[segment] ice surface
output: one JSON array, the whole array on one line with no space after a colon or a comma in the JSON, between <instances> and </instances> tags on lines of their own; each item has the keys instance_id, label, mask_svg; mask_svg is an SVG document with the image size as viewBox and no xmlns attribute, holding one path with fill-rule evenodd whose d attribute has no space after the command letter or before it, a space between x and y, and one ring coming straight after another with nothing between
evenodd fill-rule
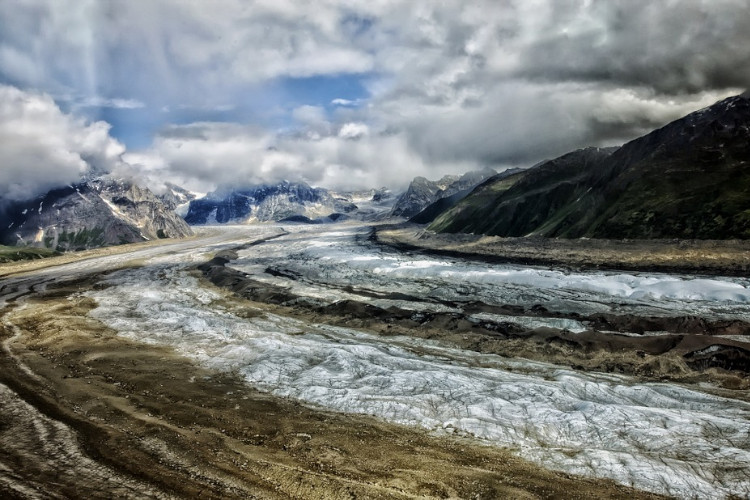
<instances>
[{"instance_id":1,"label":"ice surface","mask_svg":"<svg viewBox=\"0 0 750 500\"><path fill-rule=\"evenodd\" d=\"M590 329L579 321L563 318L545 318L522 316L514 316L485 313L479 313L469 316L468 320L483 321L491 321L497 323L508 322L529 329L534 329L544 327L570 331L574 333L581 333Z\"/></svg>"},{"instance_id":2,"label":"ice surface","mask_svg":"<svg viewBox=\"0 0 750 500\"><path fill-rule=\"evenodd\" d=\"M419 339L379 337L352 330L304 322L268 314L249 319L237 317L215 304L221 295L205 289L176 262L165 257L151 261L148 267L114 273L108 279L110 287L87 293L100 304L91 314L130 339L171 346L213 368L238 371L249 383L271 392L341 411L374 415L397 423L421 426L441 432L455 432L516 449L518 453L547 467L592 476L612 478L622 483L683 498L750 495L750 404L721 398L667 384L645 384L624 376L581 373L550 364L508 359L449 348ZM474 279L498 279L488 270L475 265L473 278L459 277L456 263L419 258L412 262L388 256L353 255L357 260L341 260L340 248L321 240L311 231L289 236L287 248L307 247L309 259L330 259L334 264L323 271L351 273L352 267L372 270L374 261L381 271L366 276L392 276L401 272L410 280L423 269L456 272L451 278L459 286L471 286ZM659 277L613 275L599 280L609 292L673 282ZM275 240L242 253L257 255L257 266L264 265L263 252L274 251ZM555 275L536 270L512 269L507 274L522 279ZM571 280L580 283L597 283L594 275ZM712 288L701 298L716 296ZM345 242L352 234L342 234Z\"/></svg>"},{"instance_id":3,"label":"ice surface","mask_svg":"<svg viewBox=\"0 0 750 500\"><path fill-rule=\"evenodd\" d=\"M451 305L462 302L478 300L490 304L509 304L531 307L539 303L549 310L565 313L593 314L597 313L634 314L651 316L701 315L710 319L750 319L750 280L739 278L711 278L648 273L568 272L538 267L484 264L400 253L366 243L367 229L353 225L329 230L314 228L288 228L295 233L263 246L240 252L240 259L229 265L268 281L281 282L297 293L332 301L352 298L351 292L369 292L370 298L362 294L357 300L374 300L372 293L386 295L396 292L420 298L420 305L413 302L407 307L418 308L433 304ZM264 271L269 266L289 271L300 277L295 281L265 275ZM392 301L391 305L405 305Z\"/></svg>"}]
</instances>

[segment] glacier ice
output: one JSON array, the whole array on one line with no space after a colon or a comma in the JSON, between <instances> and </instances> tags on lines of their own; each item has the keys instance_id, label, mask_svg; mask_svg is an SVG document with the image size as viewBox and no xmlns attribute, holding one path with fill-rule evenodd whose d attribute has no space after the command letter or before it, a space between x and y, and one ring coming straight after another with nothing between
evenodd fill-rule
<instances>
[{"instance_id":1,"label":"glacier ice","mask_svg":"<svg viewBox=\"0 0 750 500\"><path fill-rule=\"evenodd\" d=\"M239 317L216 305L222 294L205 288L185 270L185 263L197 260L195 254L154 258L143 268L115 272L107 278L108 287L86 293L100 304L91 314L130 339L169 346L215 369L237 371L251 384L278 395L341 411L374 415L393 422L463 435L517 450L520 455L548 467L589 476L606 477L640 488L682 497L750 496L750 405L666 383L644 383L627 376L579 372L551 364L467 352L420 339L376 336L355 330L310 323L267 313L251 318ZM586 300L606 302L614 297L632 300L631 306L663 309L702 307L727 314L744 314L748 292L746 281L633 274L577 273L464 263L356 249L352 241L361 229L345 229L327 233L316 228L301 228L284 238L242 251L239 267L259 275L272 262L299 270L306 281L295 284L303 289L326 289L333 300L340 293L329 285L339 280L384 291L394 288L417 295L440 288L447 295L449 283L494 297L507 282L533 295L542 291L585 294ZM639 303L647 295L656 306ZM642 297L633 297L637 290L645 291Z\"/></svg>"}]
</instances>

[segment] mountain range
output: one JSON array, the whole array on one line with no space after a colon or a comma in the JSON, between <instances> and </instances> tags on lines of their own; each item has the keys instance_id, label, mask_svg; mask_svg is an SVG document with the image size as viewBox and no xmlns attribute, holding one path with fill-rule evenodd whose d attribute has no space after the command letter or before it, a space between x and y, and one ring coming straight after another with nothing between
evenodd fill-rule
<instances>
[{"instance_id":1,"label":"mountain range","mask_svg":"<svg viewBox=\"0 0 750 500\"><path fill-rule=\"evenodd\" d=\"M619 147L579 149L524 170L512 169L499 173L487 169L433 181L417 176L398 199L386 188L341 194L300 182L285 181L271 185L222 188L203 197L170 183L159 196L132 181L104 175L84 178L76 184L61 187L25 201L0 201L0 244L43 247L64 251L193 234L189 225L275 221L317 223L340 221L349 218L374 221L389 217L406 217L437 232L454 232L509 236L633 239L664 238L712 239L750 239L750 93L722 100Z\"/></svg>"},{"instance_id":2,"label":"mountain range","mask_svg":"<svg viewBox=\"0 0 750 500\"><path fill-rule=\"evenodd\" d=\"M190 224L236 223L277 221L294 216L301 216L311 219L328 216L337 213L351 213L358 207L345 198L333 196L328 190L321 188L313 188L303 182L283 181L274 185L264 185L239 188L224 189L210 193L203 198L191 201L185 219Z\"/></svg>"},{"instance_id":3,"label":"mountain range","mask_svg":"<svg viewBox=\"0 0 750 500\"><path fill-rule=\"evenodd\" d=\"M458 232L506 236L581 237L623 239L677 238L694 239L750 239L750 94L746 93L722 101L686 116L618 148L589 148L572 152L509 177L494 177L477 187L471 194L437 216L428 228L438 232Z\"/></svg>"}]
</instances>

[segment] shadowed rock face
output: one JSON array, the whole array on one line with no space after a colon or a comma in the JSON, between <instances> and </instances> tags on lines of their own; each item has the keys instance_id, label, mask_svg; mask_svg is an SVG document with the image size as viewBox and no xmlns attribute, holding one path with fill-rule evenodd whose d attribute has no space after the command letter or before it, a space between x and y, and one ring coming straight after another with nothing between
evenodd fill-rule
<instances>
[{"instance_id":1,"label":"shadowed rock face","mask_svg":"<svg viewBox=\"0 0 750 500\"><path fill-rule=\"evenodd\" d=\"M515 182L488 186L481 192L476 192L439 216L430 228L442 232L470 232L503 236L537 235L550 237L645 238L750 239L750 199L746 194L750 188L750 144L747 140L750 129L750 99L736 95L669 124L614 151L591 148L574 152L530 169Z\"/></svg>"},{"instance_id":2,"label":"shadowed rock face","mask_svg":"<svg viewBox=\"0 0 750 500\"><path fill-rule=\"evenodd\" d=\"M102 178L53 190L37 198L8 205L0 215L0 238L4 243L14 245L32 245L65 251L83 249L163 238L185 237L193 233L184 221L165 206L162 201L149 190L127 181Z\"/></svg>"},{"instance_id":3,"label":"shadowed rock face","mask_svg":"<svg viewBox=\"0 0 750 500\"><path fill-rule=\"evenodd\" d=\"M496 171L489 169L469 172L459 177L447 175L437 181L430 181L423 177L416 177L410 184L406 192L399 197L390 214L395 217L412 217L418 214L432 204L442 199L452 197L458 193L472 189L487 179L495 175Z\"/></svg>"}]
</instances>

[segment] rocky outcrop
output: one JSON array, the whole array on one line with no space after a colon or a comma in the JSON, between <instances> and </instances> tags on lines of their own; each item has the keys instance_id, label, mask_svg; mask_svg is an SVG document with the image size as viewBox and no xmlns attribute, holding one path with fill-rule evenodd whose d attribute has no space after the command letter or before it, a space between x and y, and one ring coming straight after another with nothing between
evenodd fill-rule
<instances>
[{"instance_id":1,"label":"rocky outcrop","mask_svg":"<svg viewBox=\"0 0 750 500\"><path fill-rule=\"evenodd\" d=\"M409 218L416 215L433 203L441 199L450 197L460 192L469 190L498 173L490 168L479 171L472 171L461 176L447 175L437 181L431 181L423 177L415 177L407 189L396 202L391 212L391 216Z\"/></svg>"},{"instance_id":2,"label":"rocky outcrop","mask_svg":"<svg viewBox=\"0 0 750 500\"><path fill-rule=\"evenodd\" d=\"M165 191L158 195L159 198L168 209L174 211L181 216L186 216L190 202L198 197L196 194L182 187L169 182L165 182Z\"/></svg>"},{"instance_id":3,"label":"rocky outcrop","mask_svg":"<svg viewBox=\"0 0 750 500\"><path fill-rule=\"evenodd\" d=\"M431 181L421 176L413 179L406 191L397 200L391 212L391 216L396 217L412 217L429 205L435 201L438 193L448 188L449 185L458 180L457 176L446 176L438 181Z\"/></svg>"},{"instance_id":4,"label":"rocky outcrop","mask_svg":"<svg viewBox=\"0 0 750 500\"><path fill-rule=\"evenodd\" d=\"M410 219L410 222L421 224L428 224L434 221L438 216L454 207L462 200L468 196L476 189L481 189L485 183L491 183L495 185L504 179L514 176L522 171L522 169L512 168L497 174L490 175L488 178L480 174L493 172L495 171L470 172L454 183L446 190L442 190L436 195L437 200L432 203ZM456 191L459 187L464 189Z\"/></svg>"}]
</instances>

